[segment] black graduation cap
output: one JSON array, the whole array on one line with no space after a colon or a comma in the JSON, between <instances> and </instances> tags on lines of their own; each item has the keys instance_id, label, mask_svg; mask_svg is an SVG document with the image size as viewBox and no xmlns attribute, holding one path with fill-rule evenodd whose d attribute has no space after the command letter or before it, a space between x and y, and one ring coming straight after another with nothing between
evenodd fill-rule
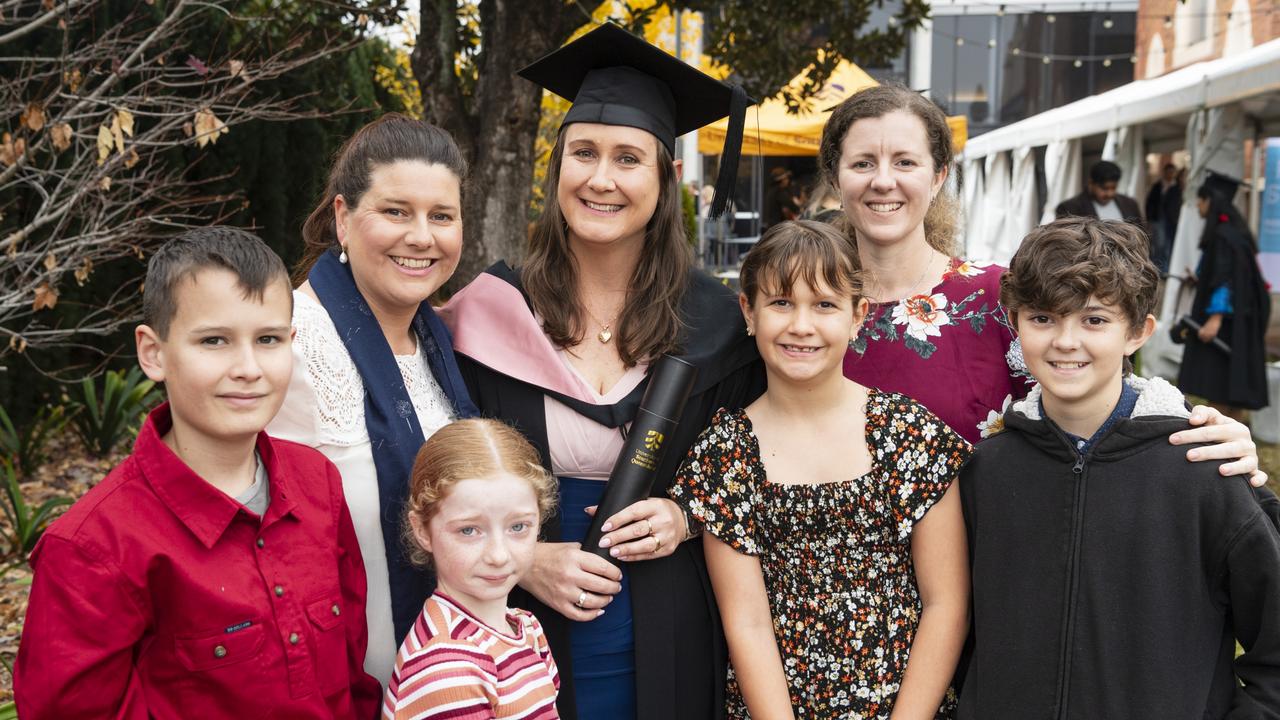
<instances>
[{"instance_id":1,"label":"black graduation cap","mask_svg":"<svg viewBox=\"0 0 1280 720\"><path fill-rule=\"evenodd\" d=\"M714 218L723 213L733 193L747 107L753 102L739 86L727 84L711 77L612 23L606 23L518 71L519 75L574 103L562 123L588 122L635 127L652 133L669 151L674 152L675 138L725 117L730 117L710 214Z\"/></svg>"},{"instance_id":2,"label":"black graduation cap","mask_svg":"<svg viewBox=\"0 0 1280 720\"><path fill-rule=\"evenodd\" d=\"M1211 193L1219 196L1228 202L1232 202L1242 181L1233 177L1210 170L1207 174L1203 182L1203 187Z\"/></svg>"}]
</instances>

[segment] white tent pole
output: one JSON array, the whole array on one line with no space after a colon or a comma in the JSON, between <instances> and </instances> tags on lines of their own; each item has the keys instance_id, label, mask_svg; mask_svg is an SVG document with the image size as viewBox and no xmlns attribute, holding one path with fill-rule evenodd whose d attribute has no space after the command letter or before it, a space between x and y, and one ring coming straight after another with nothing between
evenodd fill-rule
<instances>
[{"instance_id":1,"label":"white tent pole","mask_svg":"<svg viewBox=\"0 0 1280 720\"><path fill-rule=\"evenodd\" d=\"M1008 231L1007 221L1010 186L1009 157L1007 153L1000 152L987 156L985 163L984 213L984 233L986 237L985 244L991 250L983 257L1003 263L1009 259L1004 254L1007 246L1006 235Z\"/></svg>"},{"instance_id":2,"label":"white tent pole","mask_svg":"<svg viewBox=\"0 0 1280 720\"><path fill-rule=\"evenodd\" d=\"M1080 142L1078 138L1054 141L1047 146L1045 162L1045 172L1048 190L1045 206L1041 216L1041 225L1050 222L1054 219L1057 205L1081 192L1080 181L1082 176Z\"/></svg>"},{"instance_id":3,"label":"white tent pole","mask_svg":"<svg viewBox=\"0 0 1280 720\"><path fill-rule=\"evenodd\" d=\"M1036 169L1034 148L1025 147L1016 149L1011 153L1013 165L1008 215L1006 219L1006 234L1007 242L1001 261L1006 263L1017 250L1023 238L1036 225Z\"/></svg>"},{"instance_id":4,"label":"white tent pole","mask_svg":"<svg viewBox=\"0 0 1280 720\"><path fill-rule=\"evenodd\" d=\"M964 207L965 211L964 250L965 256L971 259L982 259L990 257L991 247L984 226L984 212L985 200L983 171L984 159L978 158L964 161Z\"/></svg>"}]
</instances>

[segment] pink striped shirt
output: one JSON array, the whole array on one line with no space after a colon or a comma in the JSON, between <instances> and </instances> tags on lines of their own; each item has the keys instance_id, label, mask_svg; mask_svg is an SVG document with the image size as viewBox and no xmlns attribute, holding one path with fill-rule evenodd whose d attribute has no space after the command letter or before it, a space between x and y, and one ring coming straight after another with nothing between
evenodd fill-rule
<instances>
[{"instance_id":1,"label":"pink striped shirt","mask_svg":"<svg viewBox=\"0 0 1280 720\"><path fill-rule=\"evenodd\" d=\"M448 596L438 592L427 599L415 625L400 647L393 674L384 696L382 716L385 720L492 720L498 718L528 720L557 720L555 704L559 686L557 670L539 621L529 612L517 609L507 609L508 628L514 635L489 627Z\"/></svg>"}]
</instances>

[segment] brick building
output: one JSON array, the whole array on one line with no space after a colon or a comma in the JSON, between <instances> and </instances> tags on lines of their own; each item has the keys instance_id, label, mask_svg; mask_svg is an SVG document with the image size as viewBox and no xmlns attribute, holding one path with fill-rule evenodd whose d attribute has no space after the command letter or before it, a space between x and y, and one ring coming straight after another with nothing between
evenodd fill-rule
<instances>
[{"instance_id":1,"label":"brick building","mask_svg":"<svg viewBox=\"0 0 1280 720\"><path fill-rule=\"evenodd\" d=\"M1230 56L1280 37L1280 4L1275 0L1139 0L1135 45L1135 79L1155 77L1197 62Z\"/></svg>"}]
</instances>

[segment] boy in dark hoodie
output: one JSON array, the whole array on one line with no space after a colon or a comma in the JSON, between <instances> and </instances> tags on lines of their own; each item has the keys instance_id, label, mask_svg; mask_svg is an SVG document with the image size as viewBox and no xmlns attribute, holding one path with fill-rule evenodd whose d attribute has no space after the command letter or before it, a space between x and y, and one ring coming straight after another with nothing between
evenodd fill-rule
<instances>
[{"instance_id":1,"label":"boy in dark hoodie","mask_svg":"<svg viewBox=\"0 0 1280 720\"><path fill-rule=\"evenodd\" d=\"M1164 380L1133 377L1128 358L1152 335L1158 275L1136 226L1073 217L1035 229L1025 239L1001 283L1001 299L1018 331L1026 364L1039 385L1005 414L1003 431L978 445L960 480L973 570L973 655L961 694L958 715L962 720L1280 718L1280 536L1263 507L1274 509L1276 500L1268 491L1252 489L1244 477L1222 481L1212 468L1194 465L1166 437L1187 426L1184 397Z\"/></svg>"}]
</instances>

